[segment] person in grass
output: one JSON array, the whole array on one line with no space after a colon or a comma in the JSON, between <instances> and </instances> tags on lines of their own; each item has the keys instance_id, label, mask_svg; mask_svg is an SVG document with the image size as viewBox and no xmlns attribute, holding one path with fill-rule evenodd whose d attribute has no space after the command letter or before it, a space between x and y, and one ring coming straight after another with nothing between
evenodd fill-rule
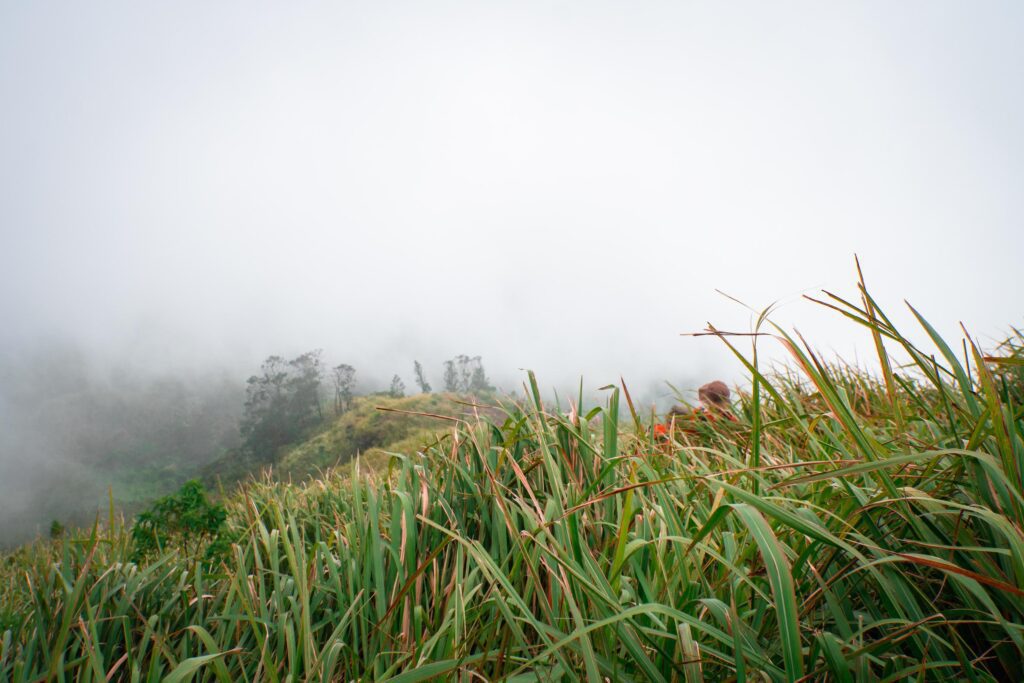
<instances>
[{"instance_id":1,"label":"person in grass","mask_svg":"<svg viewBox=\"0 0 1024 683\"><path fill-rule=\"evenodd\" d=\"M697 421L708 422L714 422L721 418L733 422L738 420L733 413L729 401L731 393L728 387L724 382L716 380L701 386L698 391L699 405L692 410L685 406L675 405L670 409L666 416L666 422L656 424L654 428L655 435L667 437L674 425L690 433L696 433L693 427Z\"/></svg>"}]
</instances>

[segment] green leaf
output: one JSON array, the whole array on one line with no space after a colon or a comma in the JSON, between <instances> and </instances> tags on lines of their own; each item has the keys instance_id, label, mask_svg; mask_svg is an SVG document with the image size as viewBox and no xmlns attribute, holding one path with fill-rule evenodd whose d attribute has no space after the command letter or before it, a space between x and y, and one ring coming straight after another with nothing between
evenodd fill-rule
<instances>
[{"instance_id":1,"label":"green leaf","mask_svg":"<svg viewBox=\"0 0 1024 683\"><path fill-rule=\"evenodd\" d=\"M163 679L163 683L181 683L187 680L191 680L195 673L204 666L228 655L239 652L238 648L224 652L205 655L190 658L182 661Z\"/></svg>"}]
</instances>

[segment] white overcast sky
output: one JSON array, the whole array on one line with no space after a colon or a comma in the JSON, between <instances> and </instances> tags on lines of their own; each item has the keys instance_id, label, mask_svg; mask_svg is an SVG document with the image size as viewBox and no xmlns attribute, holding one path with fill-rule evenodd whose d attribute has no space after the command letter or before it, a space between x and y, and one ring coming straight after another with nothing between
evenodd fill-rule
<instances>
[{"instance_id":1,"label":"white overcast sky","mask_svg":"<svg viewBox=\"0 0 1024 683\"><path fill-rule=\"evenodd\" d=\"M824 287L852 295L856 252L879 300L896 310L907 298L951 336L961 320L985 339L1024 321L1020 268L1024 251L1024 5L1016 2L615 2L287 2L4 2L0 3L0 344L10 349L58 334L144 363L235 362L249 369L266 354L322 347L330 359L407 376L414 357L434 366L456 353L482 354L491 374L509 378L528 366L553 383L581 373L598 383L625 377L702 380L743 375L713 341L679 337L711 321L724 328L748 329L750 314L713 291L719 288L757 308L781 299L777 322L807 332L817 346L847 354L869 350L860 332L799 299Z\"/></svg>"}]
</instances>

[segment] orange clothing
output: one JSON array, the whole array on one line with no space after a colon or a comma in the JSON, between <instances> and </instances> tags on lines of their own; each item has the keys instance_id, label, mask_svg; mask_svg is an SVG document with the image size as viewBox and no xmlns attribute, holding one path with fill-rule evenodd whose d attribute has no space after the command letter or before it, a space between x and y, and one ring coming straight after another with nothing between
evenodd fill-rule
<instances>
[{"instance_id":1,"label":"orange clothing","mask_svg":"<svg viewBox=\"0 0 1024 683\"><path fill-rule=\"evenodd\" d=\"M729 410L711 410L699 405L695 410L674 420L674 424L677 429L690 434L697 434L696 424L685 424L700 421L715 423L720 417L730 422L738 422L738 418ZM654 437L666 439L669 437L673 422L671 418L667 423L655 423L654 428Z\"/></svg>"}]
</instances>

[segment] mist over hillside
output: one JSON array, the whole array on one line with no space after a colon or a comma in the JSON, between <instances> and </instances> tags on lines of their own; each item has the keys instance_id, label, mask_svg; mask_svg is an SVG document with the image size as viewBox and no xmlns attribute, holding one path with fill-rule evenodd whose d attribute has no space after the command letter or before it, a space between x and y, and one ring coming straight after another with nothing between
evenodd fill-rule
<instances>
[{"instance_id":1,"label":"mist over hillside","mask_svg":"<svg viewBox=\"0 0 1024 683\"><path fill-rule=\"evenodd\" d=\"M52 520L65 525L87 525L99 514L106 516L112 492L117 509L130 515L156 497L169 492L241 444L240 427L246 396L246 379L258 371L258 363L244 368L241 359L194 358L190 365L153 349L147 360L146 345L136 344L130 352L108 353L68 339L54 339L8 350L0 359L0 509L0 546L9 546L47 533ZM414 382L413 360L391 365L357 366L357 396L387 391L390 380L397 375L413 394L419 390ZM676 397L664 382L650 379L631 385L642 405L665 405ZM526 374L515 369L486 367L501 394L513 394L520 390ZM545 393L553 401L576 396L580 379L560 376L561 383L547 383ZM320 392L325 406L330 404L330 368L340 361L324 354ZM443 361L423 362L425 379L439 390L443 389ZM584 379L584 392L593 399L599 386L618 380L614 374L602 378ZM687 377L673 379L685 388ZM260 463L245 465L255 471Z\"/></svg>"},{"instance_id":2,"label":"mist over hillside","mask_svg":"<svg viewBox=\"0 0 1024 683\"><path fill-rule=\"evenodd\" d=\"M109 488L113 488L120 507L126 505L128 510L175 487L202 465L237 443L244 382L226 371L172 372L155 368L144 370L89 356L72 343L53 343L0 358L0 501L0 544L7 545L47 531L52 519L65 524L88 524L99 510L107 510Z\"/></svg>"}]
</instances>

